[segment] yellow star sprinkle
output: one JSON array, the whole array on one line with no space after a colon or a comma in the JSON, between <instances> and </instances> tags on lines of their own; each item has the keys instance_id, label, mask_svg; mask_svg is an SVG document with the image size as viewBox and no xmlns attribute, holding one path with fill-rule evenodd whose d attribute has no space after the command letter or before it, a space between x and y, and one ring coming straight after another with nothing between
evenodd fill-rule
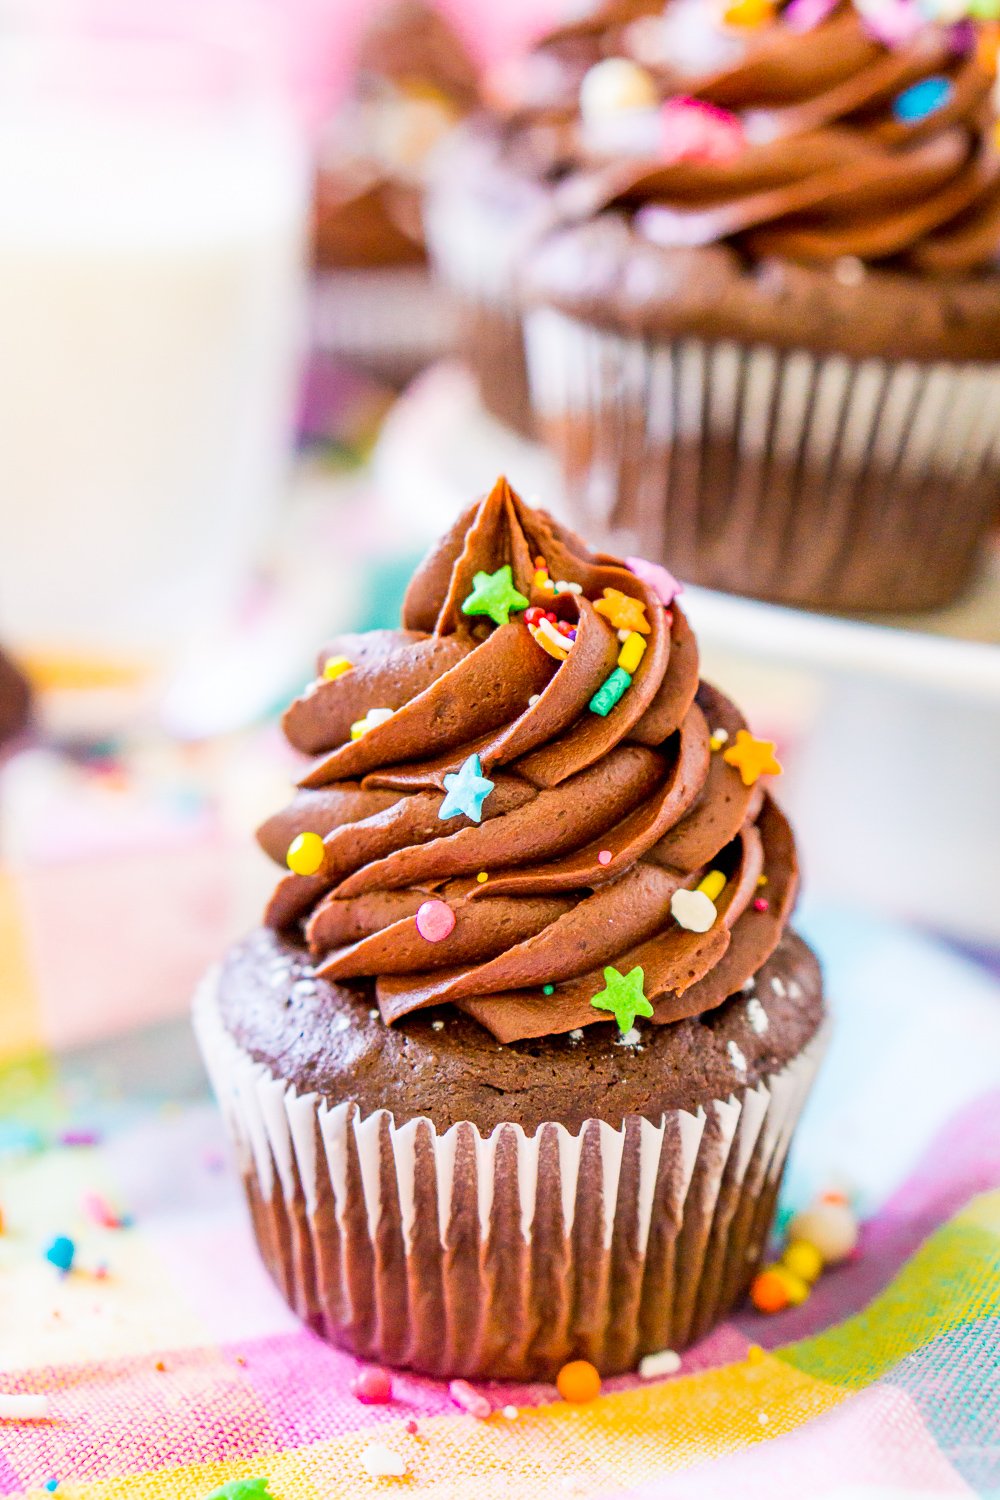
<instances>
[{"instance_id":1,"label":"yellow star sprinkle","mask_svg":"<svg viewBox=\"0 0 1000 1500\"><path fill-rule=\"evenodd\" d=\"M642 635L649 635L651 628L647 620L644 602L613 588L604 588L602 599L594 603L595 611L605 617L615 630L635 631Z\"/></svg>"},{"instance_id":2,"label":"yellow star sprinkle","mask_svg":"<svg viewBox=\"0 0 1000 1500\"><path fill-rule=\"evenodd\" d=\"M738 730L735 744L723 752L723 761L738 769L745 787L752 785L764 774L781 774L783 768L775 756L775 743L757 739L746 730Z\"/></svg>"}]
</instances>

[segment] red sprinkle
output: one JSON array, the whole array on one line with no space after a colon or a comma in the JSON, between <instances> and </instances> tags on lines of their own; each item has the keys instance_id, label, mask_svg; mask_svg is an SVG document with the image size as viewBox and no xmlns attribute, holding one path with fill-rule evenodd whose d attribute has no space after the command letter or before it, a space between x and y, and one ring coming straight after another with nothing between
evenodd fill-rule
<instances>
[{"instance_id":1,"label":"red sprinkle","mask_svg":"<svg viewBox=\"0 0 1000 1500\"><path fill-rule=\"evenodd\" d=\"M378 1367L365 1367L350 1381L350 1390L355 1397L364 1404L384 1404L392 1399L392 1385L390 1373Z\"/></svg>"},{"instance_id":2,"label":"red sprinkle","mask_svg":"<svg viewBox=\"0 0 1000 1500\"><path fill-rule=\"evenodd\" d=\"M769 903L767 899L762 897L756 897L753 902L753 909L758 912L767 912L769 909Z\"/></svg>"},{"instance_id":3,"label":"red sprinkle","mask_svg":"<svg viewBox=\"0 0 1000 1500\"><path fill-rule=\"evenodd\" d=\"M551 611L545 611L545 618L554 625L558 623L556 614Z\"/></svg>"},{"instance_id":4,"label":"red sprinkle","mask_svg":"<svg viewBox=\"0 0 1000 1500\"><path fill-rule=\"evenodd\" d=\"M531 606L523 612L523 618L528 625L537 625L546 615L544 610L537 606Z\"/></svg>"},{"instance_id":5,"label":"red sprinkle","mask_svg":"<svg viewBox=\"0 0 1000 1500\"><path fill-rule=\"evenodd\" d=\"M417 1422L412 1418L406 1422L405 1427L406 1432L412 1435L416 1434L418 1430Z\"/></svg>"},{"instance_id":6,"label":"red sprinkle","mask_svg":"<svg viewBox=\"0 0 1000 1500\"><path fill-rule=\"evenodd\" d=\"M488 1400L471 1386L467 1381L457 1379L451 1381L449 1385L449 1395L455 1404L470 1414L480 1419L485 1419L491 1415L492 1409Z\"/></svg>"}]
</instances>

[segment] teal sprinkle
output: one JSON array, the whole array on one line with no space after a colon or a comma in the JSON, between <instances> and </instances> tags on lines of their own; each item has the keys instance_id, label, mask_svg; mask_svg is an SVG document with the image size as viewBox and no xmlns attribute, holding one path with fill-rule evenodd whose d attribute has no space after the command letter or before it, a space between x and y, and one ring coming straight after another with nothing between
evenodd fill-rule
<instances>
[{"instance_id":1,"label":"teal sprinkle","mask_svg":"<svg viewBox=\"0 0 1000 1500\"><path fill-rule=\"evenodd\" d=\"M551 995L554 991L554 985L550 984L543 985L543 994L547 995Z\"/></svg>"},{"instance_id":2,"label":"teal sprinkle","mask_svg":"<svg viewBox=\"0 0 1000 1500\"><path fill-rule=\"evenodd\" d=\"M268 1487L269 1483L268 1478L251 1478L229 1481L210 1493L204 1500L275 1500Z\"/></svg>"},{"instance_id":3,"label":"teal sprinkle","mask_svg":"<svg viewBox=\"0 0 1000 1500\"><path fill-rule=\"evenodd\" d=\"M914 124L940 109L949 102L954 92L954 86L948 78L939 75L923 79L902 92L893 100L892 111L897 121L906 124Z\"/></svg>"},{"instance_id":4,"label":"teal sprinkle","mask_svg":"<svg viewBox=\"0 0 1000 1500\"><path fill-rule=\"evenodd\" d=\"M633 681L631 675L622 668L617 667L596 692L589 705L590 710L602 717L606 717L614 706L618 703Z\"/></svg>"}]
</instances>

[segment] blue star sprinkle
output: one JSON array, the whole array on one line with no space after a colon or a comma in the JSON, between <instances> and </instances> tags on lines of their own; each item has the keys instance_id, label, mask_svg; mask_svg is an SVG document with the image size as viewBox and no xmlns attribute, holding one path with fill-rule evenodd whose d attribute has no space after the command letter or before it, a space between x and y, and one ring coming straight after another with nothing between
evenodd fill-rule
<instances>
[{"instance_id":1,"label":"blue star sprinkle","mask_svg":"<svg viewBox=\"0 0 1000 1500\"><path fill-rule=\"evenodd\" d=\"M444 776L446 795L439 809L438 818L444 820L463 814L477 823L481 822L483 802L494 788L494 783L482 776L482 769L479 754L469 756L457 773L449 773Z\"/></svg>"}]
</instances>

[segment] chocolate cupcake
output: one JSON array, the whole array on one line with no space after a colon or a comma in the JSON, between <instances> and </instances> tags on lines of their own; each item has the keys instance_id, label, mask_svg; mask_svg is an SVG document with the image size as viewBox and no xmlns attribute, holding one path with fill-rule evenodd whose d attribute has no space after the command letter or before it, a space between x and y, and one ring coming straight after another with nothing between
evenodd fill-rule
<instances>
[{"instance_id":1,"label":"chocolate cupcake","mask_svg":"<svg viewBox=\"0 0 1000 1500\"><path fill-rule=\"evenodd\" d=\"M739 0L722 19L706 0L679 0L622 37L622 53L583 80L575 168L557 189L562 223L533 257L527 273L535 308L527 323L533 393L542 428L561 456L571 501L606 544L668 558L681 574L706 585L807 606L852 610L927 609L953 599L970 575L1000 488L1000 168L993 139L995 44L970 24L931 25L905 0L892 0L866 16L845 0L794 0L779 11L762 0Z\"/></svg>"},{"instance_id":2,"label":"chocolate cupcake","mask_svg":"<svg viewBox=\"0 0 1000 1500\"><path fill-rule=\"evenodd\" d=\"M429 274L421 207L428 163L448 132L477 104L477 71L459 36L433 7L416 0L397 0L379 11L360 42L350 100L328 129L321 151L314 206L314 258L318 273L314 318L316 341L326 350L398 385L453 347L456 329L453 299Z\"/></svg>"},{"instance_id":3,"label":"chocolate cupcake","mask_svg":"<svg viewBox=\"0 0 1000 1500\"><path fill-rule=\"evenodd\" d=\"M12 660L0 648L0 747L17 736L25 729L29 718L31 702L30 688L26 678Z\"/></svg>"},{"instance_id":4,"label":"chocolate cupcake","mask_svg":"<svg viewBox=\"0 0 1000 1500\"><path fill-rule=\"evenodd\" d=\"M573 161L574 138L567 130L576 116L579 87L588 70L613 47L627 23L652 9L654 0L605 0L577 19L547 31L527 53L509 62L486 83L487 107L456 132L438 159L425 205L425 222L432 261L442 281L452 289L462 309L460 348L474 371L485 407L510 427L527 436L534 432L524 345L519 269L530 247L552 223L552 189Z\"/></svg>"},{"instance_id":5,"label":"chocolate cupcake","mask_svg":"<svg viewBox=\"0 0 1000 1500\"><path fill-rule=\"evenodd\" d=\"M665 569L594 553L500 482L434 549L409 585L401 629L337 638L321 655L316 679L283 719L290 744L311 758L292 802L260 829L262 848L285 869L260 930L235 947L203 984L194 1008L201 1047L236 1144L261 1254L289 1302L316 1331L360 1355L441 1375L550 1378L569 1357L584 1356L606 1373L630 1369L644 1353L697 1339L742 1296L764 1249L790 1136L823 1047L824 1011L817 960L788 926L798 883L793 835L761 778L781 768L720 691L699 680L697 648Z\"/></svg>"}]
</instances>

